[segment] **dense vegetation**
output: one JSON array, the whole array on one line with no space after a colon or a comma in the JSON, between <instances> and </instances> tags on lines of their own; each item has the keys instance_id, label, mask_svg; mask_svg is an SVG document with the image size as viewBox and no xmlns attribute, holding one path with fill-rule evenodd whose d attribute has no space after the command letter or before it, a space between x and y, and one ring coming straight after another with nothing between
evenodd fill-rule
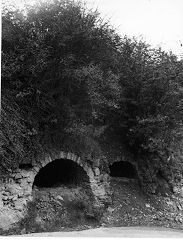
<instances>
[{"instance_id":1,"label":"dense vegetation","mask_svg":"<svg viewBox=\"0 0 183 240\"><path fill-rule=\"evenodd\" d=\"M52 148L61 148L84 155L88 160L93 161L97 158L107 159L129 153L138 164L140 169L144 170L143 178L153 178L153 174L160 169L164 171L164 175L169 176L170 181L180 177L182 173L182 157L181 146L183 134L182 118L183 120L183 61L177 61L177 57L160 49L154 49L143 41L126 37L121 38L109 24L101 18L97 11L87 10L83 3L78 2L54 0L52 3L43 1L36 6L28 6L24 12L13 8L4 8L2 15L2 100L1 123L1 170L5 172L9 169L16 167L23 161L30 161Z\"/></svg>"}]
</instances>

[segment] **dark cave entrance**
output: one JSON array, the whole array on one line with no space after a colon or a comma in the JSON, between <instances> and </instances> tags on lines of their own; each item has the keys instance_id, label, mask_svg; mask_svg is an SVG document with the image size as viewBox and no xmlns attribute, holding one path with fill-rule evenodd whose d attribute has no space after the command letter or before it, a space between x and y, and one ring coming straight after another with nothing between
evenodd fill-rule
<instances>
[{"instance_id":1,"label":"dark cave entrance","mask_svg":"<svg viewBox=\"0 0 183 240\"><path fill-rule=\"evenodd\" d=\"M115 162L111 165L109 166L110 170L110 176L113 177L122 177L132 179L136 179L137 177L137 173L135 167L130 162L124 161L118 161L120 162Z\"/></svg>"},{"instance_id":2,"label":"dark cave entrance","mask_svg":"<svg viewBox=\"0 0 183 240\"><path fill-rule=\"evenodd\" d=\"M62 185L73 186L84 186L89 184L89 178L83 168L76 163L71 160L65 159L58 159L48 164L44 167L40 169L34 180L33 187L35 186L39 188L44 188L57 187Z\"/></svg>"}]
</instances>

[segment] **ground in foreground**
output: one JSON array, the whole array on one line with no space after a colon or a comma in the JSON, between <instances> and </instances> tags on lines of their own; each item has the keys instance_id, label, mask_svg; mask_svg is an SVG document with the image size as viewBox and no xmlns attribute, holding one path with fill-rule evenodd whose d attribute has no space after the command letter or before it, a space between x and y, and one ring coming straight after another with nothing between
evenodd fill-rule
<instances>
[{"instance_id":1,"label":"ground in foreground","mask_svg":"<svg viewBox=\"0 0 183 240\"><path fill-rule=\"evenodd\" d=\"M57 232L37 233L25 235L19 235L24 237L28 236L43 237L106 237L110 238L119 237L133 237L137 238L141 237L145 237L150 238L148 237L154 238L152 237L159 238L173 238L177 237L183 238L183 231L178 230L161 228L143 227L113 227L109 228L98 228L80 231L64 232Z\"/></svg>"},{"instance_id":2,"label":"ground in foreground","mask_svg":"<svg viewBox=\"0 0 183 240\"><path fill-rule=\"evenodd\" d=\"M46 188L41 190L37 189L34 193L34 200L29 207L28 216L15 228L2 233L4 235L10 235L49 232L59 232L81 231L81 230L94 228L99 232L103 230L97 230L99 227L106 227L110 229L114 227L138 227L158 227L162 227L178 229L183 229L183 198L173 195L168 195L164 196L158 195L147 195L143 193L138 184L137 181L123 178L111 178L111 188L113 192L112 197L112 203L106 210L101 218L103 212L101 212L93 206L92 197L88 191L82 187L70 186L57 186L54 188ZM96 231L93 229L92 234Z\"/></svg>"}]
</instances>

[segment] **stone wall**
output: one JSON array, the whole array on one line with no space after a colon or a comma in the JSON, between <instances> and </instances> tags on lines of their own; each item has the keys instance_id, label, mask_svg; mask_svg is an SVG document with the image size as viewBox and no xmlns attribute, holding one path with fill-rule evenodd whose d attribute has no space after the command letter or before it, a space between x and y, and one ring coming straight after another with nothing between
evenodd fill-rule
<instances>
[{"instance_id":1,"label":"stone wall","mask_svg":"<svg viewBox=\"0 0 183 240\"><path fill-rule=\"evenodd\" d=\"M90 165L84 160L74 154L61 151L56 153L52 153L51 155L47 155L39 161L33 163L32 167L25 169L18 169L11 173L8 179L1 179L0 188L0 228L7 229L11 227L13 223L18 221L23 218L26 213L26 208L27 202L32 201L32 188L35 177L41 169L49 163L57 159L61 159L59 160L66 159L71 160L75 162L84 169L87 174L89 178L90 185L95 199L95 204L99 206L103 205L109 201L109 192L110 192L108 179L108 175L100 172L99 166L94 166Z\"/></svg>"}]
</instances>

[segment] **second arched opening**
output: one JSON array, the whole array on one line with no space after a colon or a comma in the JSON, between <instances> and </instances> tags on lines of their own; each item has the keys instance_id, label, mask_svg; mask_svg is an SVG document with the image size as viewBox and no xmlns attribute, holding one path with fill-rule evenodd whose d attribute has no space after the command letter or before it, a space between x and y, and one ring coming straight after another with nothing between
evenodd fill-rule
<instances>
[{"instance_id":1,"label":"second arched opening","mask_svg":"<svg viewBox=\"0 0 183 240\"><path fill-rule=\"evenodd\" d=\"M115 162L111 165L109 166L110 172L110 176L113 177L121 177L131 179L136 179L137 177L137 172L135 166L129 162L125 161L118 161L120 162Z\"/></svg>"}]
</instances>

